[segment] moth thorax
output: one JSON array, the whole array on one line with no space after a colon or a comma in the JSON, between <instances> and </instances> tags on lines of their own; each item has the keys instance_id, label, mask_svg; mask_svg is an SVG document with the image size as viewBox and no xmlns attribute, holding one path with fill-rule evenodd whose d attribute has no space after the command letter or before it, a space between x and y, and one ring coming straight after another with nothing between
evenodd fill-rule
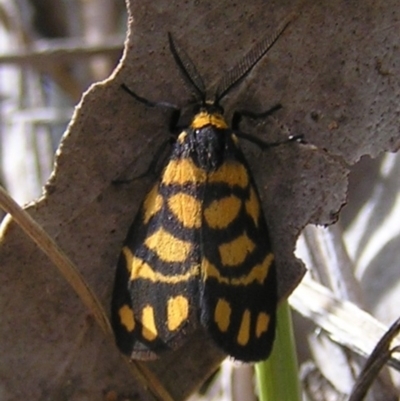
<instances>
[{"instance_id":1,"label":"moth thorax","mask_svg":"<svg viewBox=\"0 0 400 401\"><path fill-rule=\"evenodd\" d=\"M225 131L217 129L211 125L193 131L193 140L194 142L192 148L193 153L192 155L199 166L208 172L216 170L223 162L225 155L226 136Z\"/></svg>"}]
</instances>

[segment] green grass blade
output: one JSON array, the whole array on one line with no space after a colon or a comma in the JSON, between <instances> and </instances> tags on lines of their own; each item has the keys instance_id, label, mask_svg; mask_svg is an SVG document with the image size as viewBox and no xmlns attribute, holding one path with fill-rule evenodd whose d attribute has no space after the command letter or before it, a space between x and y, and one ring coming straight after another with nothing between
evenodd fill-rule
<instances>
[{"instance_id":1,"label":"green grass blade","mask_svg":"<svg viewBox=\"0 0 400 401\"><path fill-rule=\"evenodd\" d=\"M277 323L276 336L273 350L268 360L259 363L255 365L260 401L301 401L301 392L299 380L296 351L292 325L290 308L288 302L286 301L279 306L277 314Z\"/></svg>"}]
</instances>

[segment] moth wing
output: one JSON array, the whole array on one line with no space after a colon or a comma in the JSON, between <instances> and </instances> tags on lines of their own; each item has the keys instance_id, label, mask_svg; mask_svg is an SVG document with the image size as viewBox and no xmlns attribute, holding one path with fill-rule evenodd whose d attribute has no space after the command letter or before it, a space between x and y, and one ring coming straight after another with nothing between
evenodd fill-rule
<instances>
[{"instance_id":1,"label":"moth wing","mask_svg":"<svg viewBox=\"0 0 400 401\"><path fill-rule=\"evenodd\" d=\"M133 224L130 229L118 262L112 301L112 322L117 344L123 353L130 355L134 359L150 360L157 357L166 350L178 348L185 340L188 333L193 331L198 323L198 285L200 262L199 229L201 222L201 201L199 201L201 186L197 181L199 171L191 171L191 167L195 168L189 159L177 159L171 158L164 171L159 184L155 185L145 199ZM184 181L189 177L189 182Z\"/></svg>"},{"instance_id":2,"label":"moth wing","mask_svg":"<svg viewBox=\"0 0 400 401\"><path fill-rule=\"evenodd\" d=\"M210 174L205 189L202 218L202 230L201 295L201 321L219 347L234 358L244 361L255 361L266 359L270 354L274 338L277 300L276 273L270 240L258 193L248 167L241 152L237 148L235 158L227 159L218 170Z\"/></svg>"}]
</instances>

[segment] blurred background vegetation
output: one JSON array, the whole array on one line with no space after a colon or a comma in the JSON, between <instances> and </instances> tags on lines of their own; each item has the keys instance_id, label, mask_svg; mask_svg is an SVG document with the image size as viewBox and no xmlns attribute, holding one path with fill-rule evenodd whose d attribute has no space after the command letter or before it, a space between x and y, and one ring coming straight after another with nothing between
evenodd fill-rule
<instances>
[{"instance_id":1,"label":"blurred background vegetation","mask_svg":"<svg viewBox=\"0 0 400 401\"><path fill-rule=\"evenodd\" d=\"M0 116L0 160L1 164L0 181L13 197L23 205L41 195L41 188L48 178L52 170L54 154L63 133L72 115L74 107L91 84L109 76L121 56L126 32L127 14L125 2L118 0L95 0L91 1L71 0L26 0L8 1L0 1Z\"/></svg>"}]
</instances>

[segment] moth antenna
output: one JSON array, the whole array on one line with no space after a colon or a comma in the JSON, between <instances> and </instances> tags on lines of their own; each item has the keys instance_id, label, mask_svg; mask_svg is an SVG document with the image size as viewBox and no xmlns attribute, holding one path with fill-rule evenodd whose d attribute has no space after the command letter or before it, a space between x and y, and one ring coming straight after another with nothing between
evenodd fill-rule
<instances>
[{"instance_id":1,"label":"moth antenna","mask_svg":"<svg viewBox=\"0 0 400 401\"><path fill-rule=\"evenodd\" d=\"M272 36L268 36L263 40L255 45L233 68L228 71L219 83L215 97L215 103L218 104L223 97L234 87L242 81L253 68L269 50L283 33L288 26L297 15L296 13L292 13L282 21Z\"/></svg>"},{"instance_id":2,"label":"moth antenna","mask_svg":"<svg viewBox=\"0 0 400 401\"><path fill-rule=\"evenodd\" d=\"M189 85L190 89L194 89L195 94L197 99L204 103L205 103L205 99L206 93L205 85L201 76L194 64L186 52L178 44L173 38L171 33L169 31L168 35L170 50L179 69L183 77L185 82Z\"/></svg>"}]
</instances>

